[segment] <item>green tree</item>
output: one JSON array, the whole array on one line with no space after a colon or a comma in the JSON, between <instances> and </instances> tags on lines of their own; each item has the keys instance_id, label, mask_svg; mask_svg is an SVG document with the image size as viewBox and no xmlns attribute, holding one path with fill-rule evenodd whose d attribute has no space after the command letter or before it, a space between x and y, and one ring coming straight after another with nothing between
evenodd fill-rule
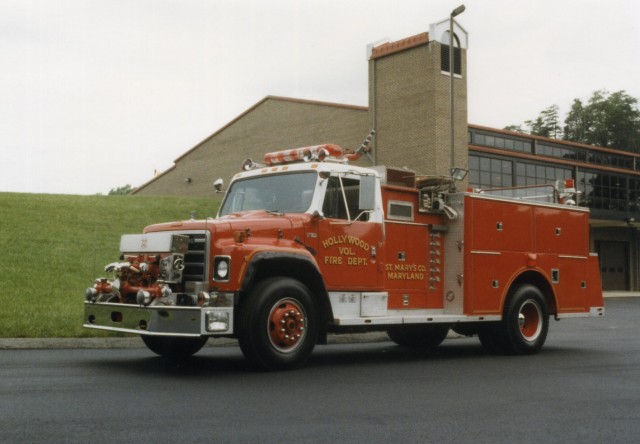
<instances>
[{"instance_id":1,"label":"green tree","mask_svg":"<svg viewBox=\"0 0 640 444\"><path fill-rule=\"evenodd\" d=\"M562 134L562 130L560 126L559 107L555 104L543 110L535 120L529 120L524 122L530 129L530 134L546 137L555 138L561 138Z\"/></svg>"},{"instance_id":2,"label":"green tree","mask_svg":"<svg viewBox=\"0 0 640 444\"><path fill-rule=\"evenodd\" d=\"M129 184L126 185L121 187L116 188L112 188L109 192L108 195L126 195L130 194L133 190L133 187Z\"/></svg>"},{"instance_id":3,"label":"green tree","mask_svg":"<svg viewBox=\"0 0 640 444\"><path fill-rule=\"evenodd\" d=\"M566 140L587 144L588 143L586 134L588 125L587 118L587 112L581 100L575 98L571 108L565 119L564 138Z\"/></svg>"},{"instance_id":4,"label":"green tree","mask_svg":"<svg viewBox=\"0 0 640 444\"><path fill-rule=\"evenodd\" d=\"M524 133L528 132L527 131L523 129L521 125L508 125L503 128L503 130L517 132Z\"/></svg>"},{"instance_id":5,"label":"green tree","mask_svg":"<svg viewBox=\"0 0 640 444\"><path fill-rule=\"evenodd\" d=\"M565 119L564 136L565 140L635 152L640 151L640 110L638 106L638 99L630 96L624 91L610 93L604 90L594 92L585 106L579 99L575 99L571 108Z\"/></svg>"}]
</instances>

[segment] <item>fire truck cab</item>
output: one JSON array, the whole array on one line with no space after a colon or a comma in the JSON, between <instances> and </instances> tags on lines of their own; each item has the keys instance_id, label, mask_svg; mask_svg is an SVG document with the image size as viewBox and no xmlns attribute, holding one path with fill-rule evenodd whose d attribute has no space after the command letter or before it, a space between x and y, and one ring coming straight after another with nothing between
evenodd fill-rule
<instances>
[{"instance_id":1,"label":"fire truck cab","mask_svg":"<svg viewBox=\"0 0 640 444\"><path fill-rule=\"evenodd\" d=\"M418 177L411 171L353 166L348 161L358 157L335 145L321 145L266 154L262 166L247 160L231 182L216 219L184 221L147 226L143 234L123 235L121 243L122 260L104 268L113 277L97 279L86 293L84 327L140 334L148 348L161 355L189 355L198 351L210 336L236 337L244 354L257 367L268 370L287 369L302 365L317 343L325 343L328 333L384 330L399 345L429 349L442 343L450 329L465 335L478 335L483 346L492 353L529 354L537 352L545 342L550 318L602 316L604 311L597 255L589 253L589 211L571 204L571 182L521 190L498 190L499 195L484 191L455 192L452 177Z\"/></svg>"}]
</instances>

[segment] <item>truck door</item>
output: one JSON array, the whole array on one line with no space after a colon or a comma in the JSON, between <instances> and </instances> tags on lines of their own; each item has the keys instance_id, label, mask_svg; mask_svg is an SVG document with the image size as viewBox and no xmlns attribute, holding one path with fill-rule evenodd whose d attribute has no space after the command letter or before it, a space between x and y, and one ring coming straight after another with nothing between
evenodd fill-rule
<instances>
[{"instance_id":1,"label":"truck door","mask_svg":"<svg viewBox=\"0 0 640 444\"><path fill-rule=\"evenodd\" d=\"M363 200L375 201L375 180L366 180L361 176L350 174L336 174L329 177L322 207L323 218L318 222L318 261L321 268L328 288L334 290L368 291L378 289L379 284L378 259L380 244L382 237L382 224L377 222L373 208L363 208Z\"/></svg>"}]
</instances>

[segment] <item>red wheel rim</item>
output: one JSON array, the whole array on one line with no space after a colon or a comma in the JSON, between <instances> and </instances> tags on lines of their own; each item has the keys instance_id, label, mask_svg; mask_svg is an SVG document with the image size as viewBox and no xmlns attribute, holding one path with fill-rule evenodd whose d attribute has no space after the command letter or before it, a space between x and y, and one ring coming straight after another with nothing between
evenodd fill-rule
<instances>
[{"instance_id":1,"label":"red wheel rim","mask_svg":"<svg viewBox=\"0 0 640 444\"><path fill-rule=\"evenodd\" d=\"M521 305L518 316L519 327L523 338L527 341L533 342L539 337L542 330L542 311L538 303L531 299L526 301Z\"/></svg>"},{"instance_id":2,"label":"red wheel rim","mask_svg":"<svg viewBox=\"0 0 640 444\"><path fill-rule=\"evenodd\" d=\"M286 298L277 302L270 311L267 328L270 341L274 348L283 353L288 353L297 349L302 342L306 334L306 330L305 326L306 320L306 314L301 304L295 300Z\"/></svg>"}]
</instances>

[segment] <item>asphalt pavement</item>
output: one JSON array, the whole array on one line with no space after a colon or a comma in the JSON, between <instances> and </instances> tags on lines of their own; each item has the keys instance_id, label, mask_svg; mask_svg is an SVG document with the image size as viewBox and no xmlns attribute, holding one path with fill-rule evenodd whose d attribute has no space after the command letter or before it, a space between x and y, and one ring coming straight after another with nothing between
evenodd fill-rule
<instances>
[{"instance_id":1,"label":"asphalt pavement","mask_svg":"<svg viewBox=\"0 0 640 444\"><path fill-rule=\"evenodd\" d=\"M640 298L607 300L607 317L553 320L544 350L533 356L506 356L486 354L476 337L446 341L432 353L396 346L389 341L317 347L305 365L295 372L254 372L237 346L220 346L217 341L191 358L180 360L163 359L142 348L139 338L106 341L119 347L129 340L131 349L0 350L0 441L13 443L214 442L390 443L395 442L480 443L512 442L527 443L636 443L640 434L640 324L635 322L640 306ZM332 336L332 340L375 340L373 335Z\"/></svg>"}]
</instances>

